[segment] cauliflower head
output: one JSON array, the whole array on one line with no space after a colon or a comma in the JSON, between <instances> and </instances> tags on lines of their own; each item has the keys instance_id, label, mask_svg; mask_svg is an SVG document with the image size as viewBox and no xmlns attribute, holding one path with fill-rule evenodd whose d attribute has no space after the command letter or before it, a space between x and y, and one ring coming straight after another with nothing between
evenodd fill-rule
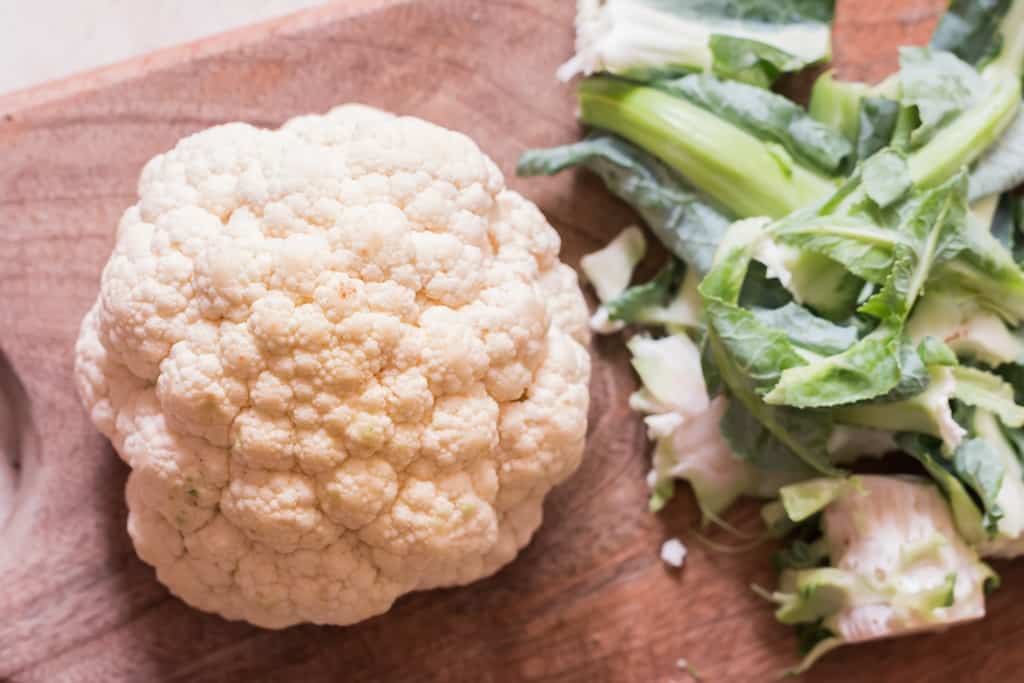
<instances>
[{"instance_id":1,"label":"cauliflower head","mask_svg":"<svg viewBox=\"0 0 1024 683\"><path fill-rule=\"evenodd\" d=\"M234 122L194 134L146 164L139 182L139 202L123 213L97 301L85 317L76 347L75 377L82 402L131 470L127 485L128 530L139 555L171 591L195 607L274 629L301 622L350 624L388 610L397 597L409 591L473 582L511 561L540 524L545 493L576 470L583 451L588 403L587 311L574 271L559 261L560 238L533 204L506 188L500 170L468 137L426 122L349 104L321 116L301 116L272 131Z\"/></svg>"}]
</instances>

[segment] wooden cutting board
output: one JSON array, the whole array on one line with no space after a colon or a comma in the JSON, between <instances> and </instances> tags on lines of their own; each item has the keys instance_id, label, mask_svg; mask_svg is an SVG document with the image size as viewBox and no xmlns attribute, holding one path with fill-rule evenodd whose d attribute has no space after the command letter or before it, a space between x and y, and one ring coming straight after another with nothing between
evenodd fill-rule
<instances>
[{"instance_id":1,"label":"wooden cutting board","mask_svg":"<svg viewBox=\"0 0 1024 683\"><path fill-rule=\"evenodd\" d=\"M498 575L473 586L407 596L385 615L349 628L298 626L276 633L197 612L170 596L133 552L125 527L124 485L128 471L90 424L71 387L72 348L80 319L94 297L119 214L134 201L135 181L143 162L190 132L232 119L273 127L292 116L355 100L429 119L470 134L501 165L511 185L536 200L563 236L563 257L573 264L635 217L586 174L522 181L512 171L523 148L575 140L573 87L556 83L552 72L572 51L572 3L567 0L428 0L397 2L356 0L327 7L0 99L0 431L4 457L0 461L0 681L92 681L684 681L674 662L684 656L710 681L766 681L795 660L795 640L748 587L772 582L768 546L737 555L707 549L694 534L698 517L691 495L683 494L659 517L646 512L646 446L640 422L627 411L626 396L635 386L619 338L595 341L590 437L587 457L579 473L550 497L542 530L516 561ZM807 681L1017 680L1024 663L1024 611L1014 607L1024 594L1023 563L998 565L1005 586L991 598L987 620L948 632L841 650L827 657ZM844 77L879 78L894 68L896 44L926 41L943 0L846 0L836 22L836 60ZM681 536L692 551L682 572L669 570L658 560L658 547L666 537ZM731 519L753 529L755 506L747 505ZM733 543L729 537L709 530L715 541Z\"/></svg>"}]
</instances>

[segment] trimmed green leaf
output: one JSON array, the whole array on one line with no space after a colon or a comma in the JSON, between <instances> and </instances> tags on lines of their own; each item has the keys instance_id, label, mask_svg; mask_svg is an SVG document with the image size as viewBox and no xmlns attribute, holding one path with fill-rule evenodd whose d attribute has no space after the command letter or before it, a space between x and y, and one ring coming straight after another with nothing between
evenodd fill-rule
<instances>
[{"instance_id":1,"label":"trimmed green leaf","mask_svg":"<svg viewBox=\"0 0 1024 683\"><path fill-rule=\"evenodd\" d=\"M956 355L950 347L939 339L931 336L926 336L919 345L917 350L918 354L924 365L931 366L956 366L959 362Z\"/></svg>"},{"instance_id":2,"label":"trimmed green leaf","mask_svg":"<svg viewBox=\"0 0 1024 683\"><path fill-rule=\"evenodd\" d=\"M867 159L888 145L892 141L900 109L899 103L890 99L878 97L865 97L861 100L857 119L858 123L856 139L856 159L861 160Z\"/></svg>"},{"instance_id":3,"label":"trimmed green leaf","mask_svg":"<svg viewBox=\"0 0 1024 683\"><path fill-rule=\"evenodd\" d=\"M787 446L778 439L759 422L741 402L733 400L729 402L720 422L720 431L735 457L749 464L765 475L766 481L788 483L812 476L814 472ZM776 490L760 490L761 495L774 495Z\"/></svg>"},{"instance_id":4,"label":"trimmed green leaf","mask_svg":"<svg viewBox=\"0 0 1024 683\"><path fill-rule=\"evenodd\" d=\"M1009 321L1017 324L1024 316L1024 273L1014 260L1013 256L986 228L969 221L959 236L961 252L956 260L943 264L935 275L935 279L946 286L955 287L973 293L986 308L998 312Z\"/></svg>"},{"instance_id":5,"label":"trimmed green leaf","mask_svg":"<svg viewBox=\"0 0 1024 683\"><path fill-rule=\"evenodd\" d=\"M923 340L929 337L939 340L946 340L946 345L959 356L995 367L1024 358L1024 339L1009 330L1006 321L970 291L948 286L944 275L940 270L926 293L917 303L907 323L907 333L913 340Z\"/></svg>"},{"instance_id":6,"label":"trimmed green leaf","mask_svg":"<svg viewBox=\"0 0 1024 683\"><path fill-rule=\"evenodd\" d=\"M845 351L806 365L786 369L772 389L763 397L766 403L780 405L787 405L800 408L811 407L828 407L858 402L884 395L897 385L902 374L900 364L900 328L897 324L885 323Z\"/></svg>"},{"instance_id":7,"label":"trimmed green leaf","mask_svg":"<svg viewBox=\"0 0 1024 683\"><path fill-rule=\"evenodd\" d=\"M628 288L617 297L603 304L610 320L632 324L640 321L650 309L666 305L681 283L685 270L681 262L672 258L650 281Z\"/></svg>"},{"instance_id":8,"label":"trimmed green leaf","mask_svg":"<svg viewBox=\"0 0 1024 683\"><path fill-rule=\"evenodd\" d=\"M804 408L843 405L883 396L897 386L902 375L901 358L903 326L934 265L953 258L963 246L957 236L966 214L966 180L963 174L951 181L922 195L899 229L911 244L897 246L892 268L882 289L860 308L881 321L878 328L842 353L803 365L786 368L775 386L765 397L766 403Z\"/></svg>"},{"instance_id":9,"label":"trimmed green leaf","mask_svg":"<svg viewBox=\"0 0 1024 683\"><path fill-rule=\"evenodd\" d=\"M780 499L791 521L799 523L820 512L843 494L847 487L856 485L856 478L816 478L793 484L784 487L779 491Z\"/></svg>"},{"instance_id":10,"label":"trimmed green leaf","mask_svg":"<svg viewBox=\"0 0 1024 683\"><path fill-rule=\"evenodd\" d=\"M966 486L955 473L949 460L939 454L941 447L939 443L922 435L905 433L897 435L897 441L902 449L921 463L932 479L939 485L950 504L958 532L972 545L980 544L988 538L991 533L985 527L986 518L967 490Z\"/></svg>"},{"instance_id":11,"label":"trimmed green leaf","mask_svg":"<svg viewBox=\"0 0 1024 683\"><path fill-rule=\"evenodd\" d=\"M919 395L928 389L932 379L924 357L920 351L920 347L915 348L914 343L905 338L901 342L899 361L900 371L900 377L896 385L885 394L870 401L871 404L881 404L905 401ZM946 363L932 363L931 365L946 365Z\"/></svg>"},{"instance_id":12,"label":"trimmed green leaf","mask_svg":"<svg viewBox=\"0 0 1024 683\"><path fill-rule=\"evenodd\" d=\"M955 448L963 438L965 431L954 419L950 405L950 401L955 384L950 368L939 366L930 369L928 386L925 390L907 399L889 402L879 400L839 407L832 412L837 423L895 432L917 432L941 438L949 449Z\"/></svg>"},{"instance_id":13,"label":"trimmed green leaf","mask_svg":"<svg viewBox=\"0 0 1024 683\"><path fill-rule=\"evenodd\" d=\"M901 244L894 251L893 266L882 289L861 307L861 311L883 320L905 320L935 266L951 260L965 250L966 246L962 233L966 220L966 176L962 173L941 186L925 192L911 204L912 209L898 230L909 240L910 245Z\"/></svg>"},{"instance_id":14,"label":"trimmed green leaf","mask_svg":"<svg viewBox=\"0 0 1024 683\"><path fill-rule=\"evenodd\" d=\"M830 215L819 216L810 211L798 213L774 225L770 230L771 237L781 243L826 256L865 280L876 283L883 283L891 268L894 250L906 239L894 230L879 227L865 218L858 216Z\"/></svg>"},{"instance_id":15,"label":"trimmed green leaf","mask_svg":"<svg viewBox=\"0 0 1024 683\"><path fill-rule=\"evenodd\" d=\"M776 439L814 469L825 474L834 474L841 472L830 463L827 448L831 424L827 414L766 405L757 395L756 385L768 385L779 370L792 363L804 362L784 335L773 330L768 339L751 313L738 307L737 303L754 247L762 235L765 220L749 219L731 225L718 250L714 267L701 284L699 290L703 299L708 323L708 345L721 378L735 401L740 401L752 417ZM770 354L771 359L757 358L753 349L744 347L746 341ZM739 355L736 359L727 341Z\"/></svg>"},{"instance_id":16,"label":"trimmed green leaf","mask_svg":"<svg viewBox=\"0 0 1024 683\"><path fill-rule=\"evenodd\" d=\"M600 176L609 190L632 206L639 213L655 235L671 252L701 273L709 270L718 240L728 225L730 219L701 198L674 172L657 159L625 140L608 134L599 134L574 144L543 150L531 150L524 153L517 167L517 173L522 176L551 175L572 166L581 165Z\"/></svg>"},{"instance_id":17,"label":"trimmed green leaf","mask_svg":"<svg viewBox=\"0 0 1024 683\"><path fill-rule=\"evenodd\" d=\"M802 69L808 64L804 59L771 45L755 40L739 37L712 33L708 43L712 57L711 71L720 78L734 80L761 89L768 89L781 74Z\"/></svg>"},{"instance_id":18,"label":"trimmed green leaf","mask_svg":"<svg viewBox=\"0 0 1024 683\"><path fill-rule=\"evenodd\" d=\"M1001 457L985 439L974 438L964 441L954 452L952 461L953 471L965 484L979 496L986 511L986 526L991 527L1001 518L1003 513L996 500L999 494L1005 472L1005 467Z\"/></svg>"},{"instance_id":19,"label":"trimmed green leaf","mask_svg":"<svg viewBox=\"0 0 1024 683\"><path fill-rule=\"evenodd\" d=\"M761 324L751 311L734 306L724 305L719 302L704 300L707 319L715 331L715 336L730 356L738 371L750 380L755 391L761 394L769 392L774 387L785 370L807 364L802 355L796 351L785 332Z\"/></svg>"},{"instance_id":20,"label":"trimmed green leaf","mask_svg":"<svg viewBox=\"0 0 1024 683\"><path fill-rule=\"evenodd\" d=\"M858 330L852 326L842 326L815 315L807 309L795 303L790 302L781 307L772 309L764 308L756 308L752 309L755 318L765 326L784 331L793 344L820 354L835 354L843 352L858 340Z\"/></svg>"}]
</instances>

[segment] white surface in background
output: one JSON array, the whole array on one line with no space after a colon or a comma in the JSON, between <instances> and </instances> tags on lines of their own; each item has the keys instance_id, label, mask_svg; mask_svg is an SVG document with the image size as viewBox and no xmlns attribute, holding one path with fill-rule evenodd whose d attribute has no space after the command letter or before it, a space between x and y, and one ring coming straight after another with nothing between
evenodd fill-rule
<instances>
[{"instance_id":1,"label":"white surface in background","mask_svg":"<svg viewBox=\"0 0 1024 683\"><path fill-rule=\"evenodd\" d=\"M314 5L325 4L325 0L0 0L0 93L12 91L198 38Z\"/></svg>"}]
</instances>

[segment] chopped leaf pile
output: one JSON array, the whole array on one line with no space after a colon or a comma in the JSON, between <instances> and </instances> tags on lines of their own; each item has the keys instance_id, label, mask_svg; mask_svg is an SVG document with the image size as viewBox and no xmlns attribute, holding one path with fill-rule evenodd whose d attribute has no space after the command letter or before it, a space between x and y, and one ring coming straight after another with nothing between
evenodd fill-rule
<instances>
[{"instance_id":1,"label":"chopped leaf pile","mask_svg":"<svg viewBox=\"0 0 1024 683\"><path fill-rule=\"evenodd\" d=\"M602 302L591 323L598 333L624 333L642 386L630 399L654 443L650 507L657 512L677 493L676 481L688 482L706 522L717 522L740 497L762 498L768 533L788 540L776 556L780 585L766 594L781 622L797 626L805 657L800 670L837 645L939 628L984 616L986 592L999 582L980 558L1024 555L1024 214L1016 187L1024 178L1024 112L1020 107L1024 59L1024 0L952 0L929 45L900 47L898 70L878 84L841 81L829 70L817 78L807 108L770 89L780 75L829 60L832 2L812 0L579 0L576 54L559 73L565 80L582 73L578 91L580 121L589 129L584 141L523 154L519 175L550 175L578 165L599 176L610 191L633 207L664 250L649 249L641 231L632 226L580 264ZM666 261L652 280L632 283L636 264L658 252ZM889 474L858 474L865 458L881 459Z\"/></svg>"}]
</instances>

